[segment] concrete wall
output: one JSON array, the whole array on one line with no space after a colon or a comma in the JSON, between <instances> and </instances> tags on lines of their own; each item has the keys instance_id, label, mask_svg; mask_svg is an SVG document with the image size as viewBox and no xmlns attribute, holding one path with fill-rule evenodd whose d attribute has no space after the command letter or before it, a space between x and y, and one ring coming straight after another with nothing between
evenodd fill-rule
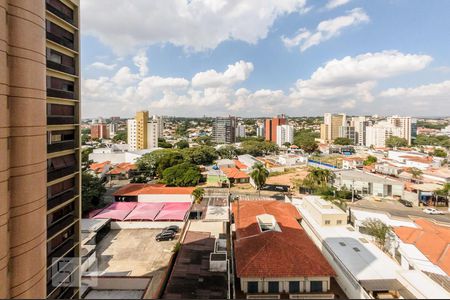
<instances>
[{"instance_id":1,"label":"concrete wall","mask_svg":"<svg viewBox=\"0 0 450 300\"><path fill-rule=\"evenodd\" d=\"M115 277L101 276L95 277L83 276L83 281L91 281L96 283L94 287L95 290L145 290L149 284L152 278L150 277Z\"/></svg>"},{"instance_id":2,"label":"concrete wall","mask_svg":"<svg viewBox=\"0 0 450 300\"><path fill-rule=\"evenodd\" d=\"M254 281L258 281L258 293L269 293L269 282L274 281L279 281L279 293L290 293L289 288L289 281L296 281L300 282L300 293L310 293L310 281L322 281L323 293L330 291L330 277L280 277L275 277L273 278L240 278L241 289L244 293L248 293L248 282Z\"/></svg>"},{"instance_id":3,"label":"concrete wall","mask_svg":"<svg viewBox=\"0 0 450 300\"><path fill-rule=\"evenodd\" d=\"M188 202L192 203L193 201L193 197L189 194L159 194L157 195L149 194L138 195L138 202Z\"/></svg>"},{"instance_id":4,"label":"concrete wall","mask_svg":"<svg viewBox=\"0 0 450 300\"><path fill-rule=\"evenodd\" d=\"M184 227L185 223L184 221L179 222L163 221L165 222L138 221L130 222L132 221L127 222L127 221L118 222L112 221L111 224L111 228L112 230L123 229L161 229L171 225L176 225L182 229Z\"/></svg>"}]
</instances>

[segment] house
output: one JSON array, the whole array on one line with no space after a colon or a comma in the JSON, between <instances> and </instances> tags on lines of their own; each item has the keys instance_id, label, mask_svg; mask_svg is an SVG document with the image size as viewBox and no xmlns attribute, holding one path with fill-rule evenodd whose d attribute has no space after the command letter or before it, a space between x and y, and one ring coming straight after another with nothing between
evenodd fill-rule
<instances>
[{"instance_id":1,"label":"house","mask_svg":"<svg viewBox=\"0 0 450 300\"><path fill-rule=\"evenodd\" d=\"M250 178L248 174L244 172L237 168L233 167L234 168L221 168L221 169L230 182L233 183L237 184L242 183L248 183L250 182Z\"/></svg>"},{"instance_id":2,"label":"house","mask_svg":"<svg viewBox=\"0 0 450 300\"><path fill-rule=\"evenodd\" d=\"M392 228L395 234L394 240L391 244L391 253L399 262L405 270L411 269L415 269L430 273L446 276L450 276L450 253L448 250L450 246L450 227L436 224L430 220L424 219L416 219L414 222L416 226L414 227L400 226Z\"/></svg>"},{"instance_id":3,"label":"house","mask_svg":"<svg viewBox=\"0 0 450 300\"><path fill-rule=\"evenodd\" d=\"M375 172L381 174L385 175L398 177L403 171L403 168L384 162L385 163L379 163L375 164Z\"/></svg>"},{"instance_id":4,"label":"house","mask_svg":"<svg viewBox=\"0 0 450 300\"><path fill-rule=\"evenodd\" d=\"M352 169L361 168L363 167L364 159L359 157L347 157L342 159L342 168L345 169Z\"/></svg>"},{"instance_id":5,"label":"house","mask_svg":"<svg viewBox=\"0 0 450 300\"><path fill-rule=\"evenodd\" d=\"M242 171L247 171L254 167L252 166L260 161L256 159L256 158L251 155L247 154L243 154L245 155L239 155L238 157L238 161L244 165L248 168ZM242 169L241 167L240 169Z\"/></svg>"},{"instance_id":6,"label":"house","mask_svg":"<svg viewBox=\"0 0 450 300\"><path fill-rule=\"evenodd\" d=\"M423 170L422 177L424 179L428 179L428 180L440 183L450 183L450 172L449 168L442 167L440 168L431 168L424 171Z\"/></svg>"},{"instance_id":7,"label":"house","mask_svg":"<svg viewBox=\"0 0 450 300\"><path fill-rule=\"evenodd\" d=\"M272 296L289 295L294 298L297 294L306 293L330 294L330 282L335 273L322 254L299 224L300 216L295 207L288 203L277 201L239 201L232 206L235 223L236 237L234 243L234 251L236 270L236 274L240 282L240 292L250 297L261 297L268 293Z\"/></svg>"},{"instance_id":8,"label":"house","mask_svg":"<svg viewBox=\"0 0 450 300\"><path fill-rule=\"evenodd\" d=\"M321 226L343 225L347 224L347 213L340 209L336 206L329 202L323 199L319 196L306 196L307 201L304 202L304 207L310 214L314 216Z\"/></svg>"},{"instance_id":9,"label":"house","mask_svg":"<svg viewBox=\"0 0 450 300\"><path fill-rule=\"evenodd\" d=\"M228 159L221 159L216 161L216 165L220 168L224 167L227 168L234 168L236 166L234 160Z\"/></svg>"},{"instance_id":10,"label":"house","mask_svg":"<svg viewBox=\"0 0 450 300\"><path fill-rule=\"evenodd\" d=\"M339 189L346 188L350 190L353 188L357 194L364 196L389 197L402 197L404 193L404 185L402 182L381 176L354 169L352 170L343 170L335 171L336 178L334 180L334 186Z\"/></svg>"},{"instance_id":11,"label":"house","mask_svg":"<svg viewBox=\"0 0 450 300\"><path fill-rule=\"evenodd\" d=\"M308 162L308 158L306 156L294 154L287 154L285 155L278 155L277 157L277 161L280 165L285 166L292 166L301 164L305 164Z\"/></svg>"},{"instance_id":12,"label":"house","mask_svg":"<svg viewBox=\"0 0 450 300\"><path fill-rule=\"evenodd\" d=\"M112 166L112 167L106 174L112 179L126 179L130 178L133 171L137 170L137 166L135 164L129 163L119 163L119 164Z\"/></svg>"},{"instance_id":13,"label":"house","mask_svg":"<svg viewBox=\"0 0 450 300\"><path fill-rule=\"evenodd\" d=\"M89 165L89 171L101 178L103 178L110 169L111 167L111 161L103 161L105 162L97 163L93 163Z\"/></svg>"},{"instance_id":14,"label":"house","mask_svg":"<svg viewBox=\"0 0 450 300\"><path fill-rule=\"evenodd\" d=\"M191 187L169 187L162 184L131 183L124 186L115 192L113 194L115 201L124 202L186 202L193 203L193 198L192 193L195 188Z\"/></svg>"}]
</instances>

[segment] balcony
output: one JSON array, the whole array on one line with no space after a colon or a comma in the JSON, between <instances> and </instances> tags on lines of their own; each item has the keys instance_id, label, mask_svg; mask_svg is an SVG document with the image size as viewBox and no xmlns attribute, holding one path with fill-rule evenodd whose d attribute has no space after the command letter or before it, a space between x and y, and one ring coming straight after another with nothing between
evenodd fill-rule
<instances>
[{"instance_id":1,"label":"balcony","mask_svg":"<svg viewBox=\"0 0 450 300\"><path fill-rule=\"evenodd\" d=\"M47 31L46 33L46 37L47 39L59 44L70 49L75 50L74 43L74 42L67 39L62 38L51 32Z\"/></svg>"},{"instance_id":2,"label":"balcony","mask_svg":"<svg viewBox=\"0 0 450 300\"><path fill-rule=\"evenodd\" d=\"M73 116L47 116L47 125L54 125L71 124L75 124L75 117Z\"/></svg>"},{"instance_id":3,"label":"balcony","mask_svg":"<svg viewBox=\"0 0 450 300\"><path fill-rule=\"evenodd\" d=\"M61 244L53 250L50 253L47 257L47 265L49 266L53 264L54 260L55 259L59 259L63 257L65 253L71 249L75 244L75 236L73 235L67 239Z\"/></svg>"},{"instance_id":4,"label":"balcony","mask_svg":"<svg viewBox=\"0 0 450 300\"><path fill-rule=\"evenodd\" d=\"M47 182L51 182L52 181L69 175L74 173L78 171L78 168L75 166L70 166L62 169L52 171L47 173Z\"/></svg>"},{"instance_id":5,"label":"balcony","mask_svg":"<svg viewBox=\"0 0 450 300\"><path fill-rule=\"evenodd\" d=\"M52 97L68 99L75 99L75 93L71 91L68 91L51 88L47 88L47 95L48 97Z\"/></svg>"},{"instance_id":6,"label":"balcony","mask_svg":"<svg viewBox=\"0 0 450 300\"><path fill-rule=\"evenodd\" d=\"M67 22L73 25L75 25L73 17L68 15L64 14L61 10L47 2L46 5L46 9L50 12Z\"/></svg>"},{"instance_id":7,"label":"balcony","mask_svg":"<svg viewBox=\"0 0 450 300\"><path fill-rule=\"evenodd\" d=\"M63 218L59 220L55 223L50 226L47 231L47 236L48 238L52 237L57 233L65 228L71 224L75 221L75 216L72 214L70 214L63 217Z\"/></svg>"},{"instance_id":8,"label":"balcony","mask_svg":"<svg viewBox=\"0 0 450 300\"><path fill-rule=\"evenodd\" d=\"M74 187L64 192L47 200L47 209L49 210L57 206L66 202L76 196Z\"/></svg>"},{"instance_id":9,"label":"balcony","mask_svg":"<svg viewBox=\"0 0 450 300\"><path fill-rule=\"evenodd\" d=\"M47 147L47 152L50 153L66 150L74 149L75 147L75 141L73 140L69 140L67 141L57 142L52 144L48 144Z\"/></svg>"},{"instance_id":10,"label":"balcony","mask_svg":"<svg viewBox=\"0 0 450 300\"><path fill-rule=\"evenodd\" d=\"M63 65L50 60L47 60L46 63L48 68L49 68L66 73L70 74L75 75L75 68L76 67Z\"/></svg>"}]
</instances>

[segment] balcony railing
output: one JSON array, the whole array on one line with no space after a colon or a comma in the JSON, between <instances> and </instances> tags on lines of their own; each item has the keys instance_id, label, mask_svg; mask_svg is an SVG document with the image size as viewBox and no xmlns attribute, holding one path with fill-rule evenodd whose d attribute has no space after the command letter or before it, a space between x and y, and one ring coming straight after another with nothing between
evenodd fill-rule
<instances>
[{"instance_id":1,"label":"balcony railing","mask_svg":"<svg viewBox=\"0 0 450 300\"><path fill-rule=\"evenodd\" d=\"M66 73L75 75L75 68L76 67L63 65L50 60L47 60L46 63L48 68L49 68Z\"/></svg>"},{"instance_id":2,"label":"balcony railing","mask_svg":"<svg viewBox=\"0 0 450 300\"><path fill-rule=\"evenodd\" d=\"M49 238L53 236L60 231L68 226L74 222L75 218L76 217L72 214L68 214L70 215L67 215L63 218L59 220L54 224L53 224L48 228L47 233L47 238Z\"/></svg>"},{"instance_id":3,"label":"balcony railing","mask_svg":"<svg viewBox=\"0 0 450 300\"><path fill-rule=\"evenodd\" d=\"M71 249L75 244L75 238L73 234L72 236L67 239L61 244L53 250L50 253L47 257L47 265L49 265L53 264L54 260L55 259L59 259L63 257L65 253Z\"/></svg>"},{"instance_id":4,"label":"balcony railing","mask_svg":"<svg viewBox=\"0 0 450 300\"><path fill-rule=\"evenodd\" d=\"M75 26L73 17L70 16L65 14L60 10L57 8L53 6L49 3L46 3L46 9L57 16L69 23Z\"/></svg>"},{"instance_id":5,"label":"balcony railing","mask_svg":"<svg viewBox=\"0 0 450 300\"><path fill-rule=\"evenodd\" d=\"M75 122L75 117L73 116L53 116L49 115L51 116L47 116L47 125L55 125L70 124L74 124Z\"/></svg>"},{"instance_id":6,"label":"balcony railing","mask_svg":"<svg viewBox=\"0 0 450 300\"><path fill-rule=\"evenodd\" d=\"M47 209L51 209L59 205L64 203L69 200L75 197L75 189L73 188L69 189L64 192L47 200Z\"/></svg>"},{"instance_id":7,"label":"balcony railing","mask_svg":"<svg viewBox=\"0 0 450 300\"><path fill-rule=\"evenodd\" d=\"M47 147L47 152L50 153L66 150L73 149L75 148L75 141L73 140L69 140L67 141L57 142L52 144L48 144Z\"/></svg>"},{"instance_id":8,"label":"balcony railing","mask_svg":"<svg viewBox=\"0 0 450 300\"><path fill-rule=\"evenodd\" d=\"M74 42L63 38L58 36L55 34L51 32L47 31L46 34L46 38L61 45L73 50L75 50L74 47Z\"/></svg>"},{"instance_id":9,"label":"balcony railing","mask_svg":"<svg viewBox=\"0 0 450 300\"><path fill-rule=\"evenodd\" d=\"M47 182L51 182L52 181L63 177L74 173L78 171L78 168L75 166L70 166L57 170L51 171L47 173Z\"/></svg>"},{"instance_id":10,"label":"balcony railing","mask_svg":"<svg viewBox=\"0 0 450 300\"><path fill-rule=\"evenodd\" d=\"M48 97L52 97L68 99L75 99L75 95L74 92L62 90L51 88L47 88L47 95Z\"/></svg>"}]
</instances>

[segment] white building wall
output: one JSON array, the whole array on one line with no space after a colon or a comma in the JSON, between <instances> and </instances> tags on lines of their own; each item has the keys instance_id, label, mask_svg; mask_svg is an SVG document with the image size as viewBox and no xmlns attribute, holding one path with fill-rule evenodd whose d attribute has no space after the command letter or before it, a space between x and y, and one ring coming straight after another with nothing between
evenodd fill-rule
<instances>
[{"instance_id":1,"label":"white building wall","mask_svg":"<svg viewBox=\"0 0 450 300\"><path fill-rule=\"evenodd\" d=\"M277 140L276 142L279 147L284 147L282 146L286 143L288 143L292 144L293 142L294 134L294 130L293 126L289 125L279 125L281 126L277 126Z\"/></svg>"},{"instance_id":2,"label":"white building wall","mask_svg":"<svg viewBox=\"0 0 450 300\"><path fill-rule=\"evenodd\" d=\"M158 147L159 129L159 125L157 121L153 120L147 123L147 146L149 149Z\"/></svg>"},{"instance_id":3,"label":"white building wall","mask_svg":"<svg viewBox=\"0 0 450 300\"><path fill-rule=\"evenodd\" d=\"M127 136L129 148L129 151L135 151L137 148L137 129L136 120L134 119L131 119L127 120Z\"/></svg>"}]
</instances>

